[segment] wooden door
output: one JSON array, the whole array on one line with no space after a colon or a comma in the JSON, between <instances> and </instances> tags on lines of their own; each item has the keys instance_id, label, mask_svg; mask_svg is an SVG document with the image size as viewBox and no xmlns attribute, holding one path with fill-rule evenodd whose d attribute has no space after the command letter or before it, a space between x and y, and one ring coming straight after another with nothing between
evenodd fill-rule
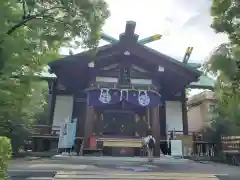
<instances>
[{"instance_id":1,"label":"wooden door","mask_svg":"<svg viewBox=\"0 0 240 180\"><path fill-rule=\"evenodd\" d=\"M135 124L136 126L134 114L132 111L128 111L116 110L114 111L105 111L103 114L103 135L118 136L134 136L135 134Z\"/></svg>"}]
</instances>

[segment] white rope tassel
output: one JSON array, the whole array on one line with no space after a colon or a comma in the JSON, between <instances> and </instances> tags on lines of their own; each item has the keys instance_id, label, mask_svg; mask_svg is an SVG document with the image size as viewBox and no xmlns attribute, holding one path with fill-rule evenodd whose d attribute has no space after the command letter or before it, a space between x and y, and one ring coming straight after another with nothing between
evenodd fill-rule
<instances>
[{"instance_id":1,"label":"white rope tassel","mask_svg":"<svg viewBox=\"0 0 240 180\"><path fill-rule=\"evenodd\" d=\"M120 101L122 101L123 97L123 90L121 88L120 93Z\"/></svg>"},{"instance_id":2,"label":"white rope tassel","mask_svg":"<svg viewBox=\"0 0 240 180\"><path fill-rule=\"evenodd\" d=\"M128 100L128 89L124 90L126 91L126 100Z\"/></svg>"},{"instance_id":3,"label":"white rope tassel","mask_svg":"<svg viewBox=\"0 0 240 180\"><path fill-rule=\"evenodd\" d=\"M123 93L126 92L126 100L128 100L128 89L121 89L120 92L120 101L124 100L123 99Z\"/></svg>"}]
</instances>

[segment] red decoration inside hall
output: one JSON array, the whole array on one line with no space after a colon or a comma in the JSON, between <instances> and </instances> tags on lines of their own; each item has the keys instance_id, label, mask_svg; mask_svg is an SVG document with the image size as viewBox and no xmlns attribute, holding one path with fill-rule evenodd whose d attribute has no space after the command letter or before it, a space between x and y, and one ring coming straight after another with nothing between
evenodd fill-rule
<instances>
[{"instance_id":1,"label":"red decoration inside hall","mask_svg":"<svg viewBox=\"0 0 240 180\"><path fill-rule=\"evenodd\" d=\"M89 137L89 148L92 149L96 149L97 145L97 140L96 136L93 136Z\"/></svg>"}]
</instances>

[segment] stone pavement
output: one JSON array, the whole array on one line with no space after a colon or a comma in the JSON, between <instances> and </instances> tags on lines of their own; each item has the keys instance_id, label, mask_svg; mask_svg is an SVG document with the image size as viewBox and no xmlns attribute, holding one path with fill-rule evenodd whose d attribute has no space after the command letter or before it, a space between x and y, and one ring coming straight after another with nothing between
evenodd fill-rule
<instances>
[{"instance_id":1,"label":"stone pavement","mask_svg":"<svg viewBox=\"0 0 240 180\"><path fill-rule=\"evenodd\" d=\"M130 158L125 157L121 158L109 157L60 157L62 158L44 159L38 159L30 161L22 160L17 160L13 161L9 169L9 174L13 180L48 180L53 178L57 180L96 179L115 179L124 180L137 179L150 179L181 180L218 180L216 179L225 180L239 180L240 174L239 167L225 165L212 163L206 164L197 163L189 160L178 159L174 159L170 157L162 157L159 159L155 159L154 164L148 164L146 158Z\"/></svg>"},{"instance_id":2,"label":"stone pavement","mask_svg":"<svg viewBox=\"0 0 240 180\"><path fill-rule=\"evenodd\" d=\"M147 162L147 158L145 157L118 157L102 156L98 157L84 156L76 156L60 155L56 155L52 157L52 160L61 160L73 163L86 162L99 162L103 163L118 162L116 163L124 162L128 162L132 163L137 162L135 163ZM162 156L159 158L155 158L154 160L155 164L176 163L183 163L188 162L191 160L185 159L176 159L170 156Z\"/></svg>"},{"instance_id":3,"label":"stone pavement","mask_svg":"<svg viewBox=\"0 0 240 180\"><path fill-rule=\"evenodd\" d=\"M160 172L156 173L152 172L137 172L111 171L92 172L86 171L60 171L55 175L54 179L57 180L69 180L80 179L78 180L85 179L97 179L102 180L107 179L116 180L114 179L123 180L131 180L135 179L140 180L220 180L214 175L209 174L191 173L168 173Z\"/></svg>"}]
</instances>

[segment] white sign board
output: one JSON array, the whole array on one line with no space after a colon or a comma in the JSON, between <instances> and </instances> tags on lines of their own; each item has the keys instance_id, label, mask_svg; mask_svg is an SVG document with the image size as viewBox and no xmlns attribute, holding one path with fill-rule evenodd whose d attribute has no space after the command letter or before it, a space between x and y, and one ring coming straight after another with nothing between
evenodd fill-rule
<instances>
[{"instance_id":1,"label":"white sign board","mask_svg":"<svg viewBox=\"0 0 240 180\"><path fill-rule=\"evenodd\" d=\"M183 157L183 145L182 140L171 140L171 156L176 157Z\"/></svg>"},{"instance_id":2,"label":"white sign board","mask_svg":"<svg viewBox=\"0 0 240 180\"><path fill-rule=\"evenodd\" d=\"M58 145L58 149L61 148L72 148L73 144L74 145L76 130L76 120L73 120L73 122L67 122L63 123L60 129L60 132Z\"/></svg>"},{"instance_id":3,"label":"white sign board","mask_svg":"<svg viewBox=\"0 0 240 180\"><path fill-rule=\"evenodd\" d=\"M76 133L76 121L74 121L68 124L68 130L67 134L68 133L66 137L67 138L66 143L69 148L73 148L71 147L75 145L74 144Z\"/></svg>"}]
</instances>

